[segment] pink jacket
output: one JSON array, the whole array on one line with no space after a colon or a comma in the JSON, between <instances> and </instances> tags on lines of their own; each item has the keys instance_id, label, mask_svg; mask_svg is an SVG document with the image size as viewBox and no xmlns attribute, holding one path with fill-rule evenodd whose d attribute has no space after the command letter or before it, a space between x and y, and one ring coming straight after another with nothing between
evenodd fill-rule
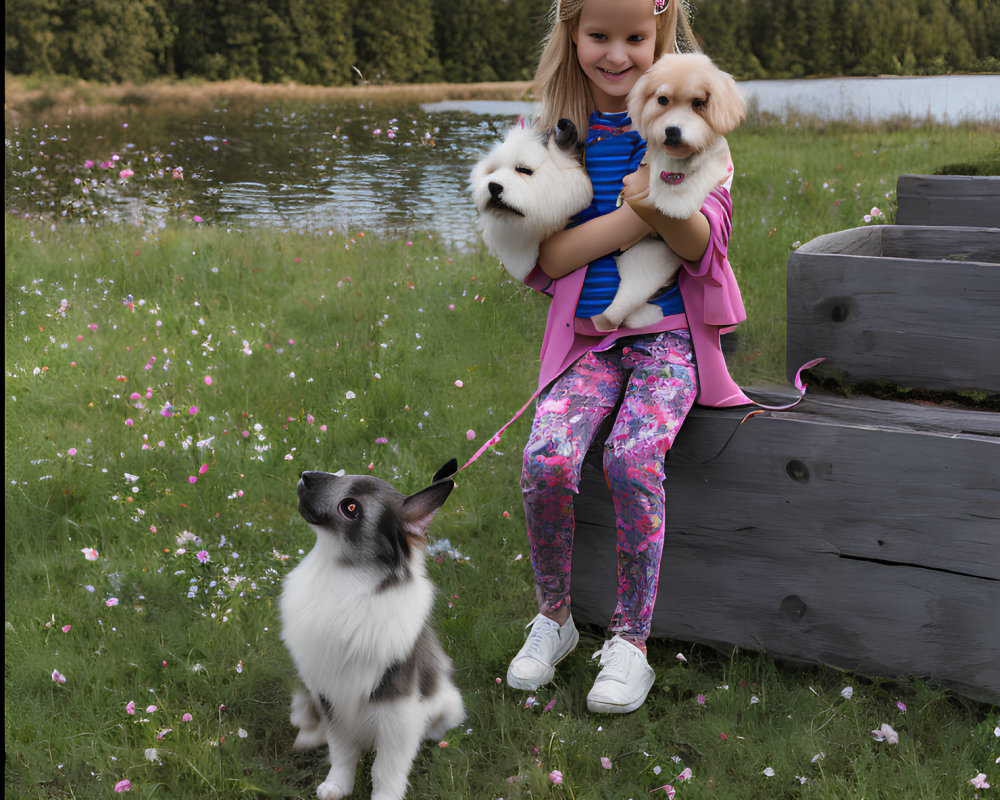
<instances>
[{"instance_id":1,"label":"pink jacket","mask_svg":"<svg viewBox=\"0 0 1000 800\"><path fill-rule=\"evenodd\" d=\"M687 313L666 317L654 325L638 329L619 329L610 333L597 332L589 319L575 319L575 310L587 269L583 267L558 279L550 279L537 264L525 281L526 285L552 297L540 355L539 390L550 383L587 351L608 349L617 339L627 336L687 328L691 333L699 379L698 403L705 406L726 407L753 403L735 383L730 375L721 350L720 335L747 318L738 286L727 258L728 241L732 230L732 205L729 192L721 186L712 191L701 209L710 223L710 242L700 263L684 262L677 279Z\"/></svg>"}]
</instances>

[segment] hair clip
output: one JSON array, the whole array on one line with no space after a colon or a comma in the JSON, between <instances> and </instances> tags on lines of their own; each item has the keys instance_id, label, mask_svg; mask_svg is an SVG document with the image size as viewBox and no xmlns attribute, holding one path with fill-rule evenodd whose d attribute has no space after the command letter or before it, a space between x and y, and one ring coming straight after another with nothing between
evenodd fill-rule
<instances>
[{"instance_id":1,"label":"hair clip","mask_svg":"<svg viewBox=\"0 0 1000 800\"><path fill-rule=\"evenodd\" d=\"M670 0L653 0L654 15L658 15L664 12L668 9ZM559 19L561 15L561 0L557 0L556 5L556 19Z\"/></svg>"}]
</instances>

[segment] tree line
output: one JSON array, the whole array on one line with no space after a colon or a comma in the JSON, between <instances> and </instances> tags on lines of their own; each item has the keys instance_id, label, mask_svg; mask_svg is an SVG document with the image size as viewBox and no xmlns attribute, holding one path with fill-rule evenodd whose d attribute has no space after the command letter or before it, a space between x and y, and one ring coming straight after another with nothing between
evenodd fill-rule
<instances>
[{"instance_id":1,"label":"tree line","mask_svg":"<svg viewBox=\"0 0 1000 800\"><path fill-rule=\"evenodd\" d=\"M532 78L551 0L144 0L5 0L5 70L17 75L66 76L101 82L142 82L154 79L246 79L259 82L319 84L517 81ZM694 29L706 52L739 79L756 79L838 75L923 74L1000 71L1000 4L995 0L690 0Z\"/></svg>"}]
</instances>

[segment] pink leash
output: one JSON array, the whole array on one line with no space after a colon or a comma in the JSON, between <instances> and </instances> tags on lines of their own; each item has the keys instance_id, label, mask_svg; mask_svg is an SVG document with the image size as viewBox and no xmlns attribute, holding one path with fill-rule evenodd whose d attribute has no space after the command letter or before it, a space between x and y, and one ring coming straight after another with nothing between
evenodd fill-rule
<instances>
[{"instance_id":1,"label":"pink leash","mask_svg":"<svg viewBox=\"0 0 1000 800\"><path fill-rule=\"evenodd\" d=\"M750 418L764 411L785 411L793 408L799 404L805 396L807 384L802 381L802 373L824 361L824 358L818 358L805 363L797 370L794 381L795 388L799 391L799 397L789 404L781 406L769 406L758 403L753 404L759 407L748 413L740 422L741 424ZM542 389L538 389L512 418L501 427L491 438L486 441L458 471L464 470L476 461L491 447L498 444L503 434L514 422L518 420L541 393Z\"/></svg>"}]
</instances>

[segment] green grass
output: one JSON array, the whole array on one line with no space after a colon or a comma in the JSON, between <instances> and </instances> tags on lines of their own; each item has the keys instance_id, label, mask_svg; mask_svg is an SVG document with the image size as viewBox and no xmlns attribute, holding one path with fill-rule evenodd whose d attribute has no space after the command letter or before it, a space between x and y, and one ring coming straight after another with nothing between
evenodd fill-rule
<instances>
[{"instance_id":1,"label":"green grass","mask_svg":"<svg viewBox=\"0 0 1000 800\"><path fill-rule=\"evenodd\" d=\"M302 469L369 471L413 492L453 455L462 462L531 395L546 301L514 283L485 254L448 251L431 237L414 235L411 242L256 232L236 233L175 223L156 234L114 227L87 231L9 218L6 225L5 674L6 797L110 797L118 780L129 779L132 796L166 798L311 797L324 770L319 753L294 754L287 710L295 672L280 641L275 605L281 578L313 543L295 511L294 484ZM495 448L466 470L431 531L463 554L430 565L440 592L437 622L466 700L468 721L447 736L448 747L424 746L413 769L411 796L441 798L639 798L672 781L680 798L973 798L972 777L983 771L997 787L1000 712L919 683L895 683L668 641L651 643L657 686L642 710L621 720L591 716L584 707L601 631L586 630L582 645L529 707L525 695L499 683L534 611L517 478L528 421L520 419ZM826 130L750 126L732 144L740 175L733 257L751 314L732 362L740 380L780 380L783 370L783 273L791 244L861 222L873 204L891 216L896 173L929 171L940 161L976 160L993 145L986 132L970 129ZM870 732L886 721L900 733L899 745L874 742ZM674 780L686 766L694 779Z\"/></svg>"}]
</instances>

